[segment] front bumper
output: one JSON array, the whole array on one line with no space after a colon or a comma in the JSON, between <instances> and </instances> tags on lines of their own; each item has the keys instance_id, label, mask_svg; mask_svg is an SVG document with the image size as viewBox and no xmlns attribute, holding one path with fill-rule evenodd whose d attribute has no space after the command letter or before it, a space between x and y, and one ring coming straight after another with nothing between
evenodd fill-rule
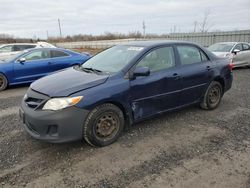
<instances>
[{"instance_id":1,"label":"front bumper","mask_svg":"<svg viewBox=\"0 0 250 188\"><path fill-rule=\"evenodd\" d=\"M72 141L82 139L82 128L89 111L75 107L70 107L62 110L56 111L50 111L36 110L31 108L26 104L24 100L23 100L19 111L20 117L23 122L23 126L27 133L36 139L48 142L55 143L60 143Z\"/></svg>"}]
</instances>

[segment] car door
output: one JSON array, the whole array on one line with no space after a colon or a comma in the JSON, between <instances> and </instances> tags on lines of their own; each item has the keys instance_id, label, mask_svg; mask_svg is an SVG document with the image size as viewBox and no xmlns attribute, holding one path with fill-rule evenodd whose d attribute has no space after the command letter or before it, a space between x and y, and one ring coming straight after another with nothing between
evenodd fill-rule
<instances>
[{"instance_id":1,"label":"car door","mask_svg":"<svg viewBox=\"0 0 250 188\"><path fill-rule=\"evenodd\" d=\"M179 55L179 59L181 63L180 74L182 77L182 84L181 101L181 105L188 105L196 102L199 100L209 84L214 73L214 63L210 61L206 54L199 48L195 46L191 45L177 45L176 47Z\"/></svg>"},{"instance_id":2,"label":"car door","mask_svg":"<svg viewBox=\"0 0 250 188\"><path fill-rule=\"evenodd\" d=\"M37 49L39 50L34 50L24 55L20 58L14 64L14 69L15 81L18 82L24 82L33 81L41 77L46 75L51 72L52 72L50 66L50 54L48 50L46 49Z\"/></svg>"},{"instance_id":3,"label":"car door","mask_svg":"<svg viewBox=\"0 0 250 188\"><path fill-rule=\"evenodd\" d=\"M51 58L51 62L50 60L51 65L51 69L52 67L53 71L55 71L69 67L69 66L74 64L74 60L71 56L71 55L61 50L53 49L54 50L50 50Z\"/></svg>"},{"instance_id":4,"label":"car door","mask_svg":"<svg viewBox=\"0 0 250 188\"><path fill-rule=\"evenodd\" d=\"M240 64L244 63L244 61L243 48L242 43L237 43L239 44L236 44L232 50L233 56L232 62L236 65L240 65ZM239 50L239 52L235 53L234 54L234 50Z\"/></svg>"},{"instance_id":5,"label":"car door","mask_svg":"<svg viewBox=\"0 0 250 188\"><path fill-rule=\"evenodd\" d=\"M130 81L130 99L134 117L135 121L136 120L148 117L157 113L172 109L179 106L180 93L181 89L181 84L178 67L176 65L175 57L173 47L168 46L155 49L151 51L140 60L136 67L148 67L150 70L150 76L145 76L137 77Z\"/></svg>"},{"instance_id":6,"label":"car door","mask_svg":"<svg viewBox=\"0 0 250 188\"><path fill-rule=\"evenodd\" d=\"M241 51L242 59L242 63L246 65L250 65L250 45L246 43L242 43L242 53Z\"/></svg>"}]
</instances>

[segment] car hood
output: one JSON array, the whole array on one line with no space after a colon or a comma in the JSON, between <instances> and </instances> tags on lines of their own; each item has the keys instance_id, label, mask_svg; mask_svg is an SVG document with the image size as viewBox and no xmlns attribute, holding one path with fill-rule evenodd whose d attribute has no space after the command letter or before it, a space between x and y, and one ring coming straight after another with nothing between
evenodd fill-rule
<instances>
[{"instance_id":1,"label":"car hood","mask_svg":"<svg viewBox=\"0 0 250 188\"><path fill-rule=\"evenodd\" d=\"M79 71L72 67L73 68L70 68L42 78L38 80L31 84L30 88L40 93L47 95L51 97L65 97L77 92L96 86L101 84L105 82L109 76L110 75L99 75L92 73L88 73L81 71Z\"/></svg>"}]
</instances>

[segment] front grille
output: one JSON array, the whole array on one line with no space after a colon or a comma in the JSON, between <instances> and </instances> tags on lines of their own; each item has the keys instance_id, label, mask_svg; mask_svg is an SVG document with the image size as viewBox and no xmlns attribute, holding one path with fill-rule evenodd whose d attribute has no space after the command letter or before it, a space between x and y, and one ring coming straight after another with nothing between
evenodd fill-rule
<instances>
[{"instance_id":1,"label":"front grille","mask_svg":"<svg viewBox=\"0 0 250 188\"><path fill-rule=\"evenodd\" d=\"M24 99L25 104L30 108L35 109L35 110L38 109L44 105L44 104L49 98L49 97L43 94L37 92L33 90L29 89L27 93L27 95L26 99Z\"/></svg>"},{"instance_id":2,"label":"front grille","mask_svg":"<svg viewBox=\"0 0 250 188\"><path fill-rule=\"evenodd\" d=\"M29 97L25 100L25 104L26 103L28 107L33 108L37 108L43 101L43 99L40 99Z\"/></svg>"}]
</instances>

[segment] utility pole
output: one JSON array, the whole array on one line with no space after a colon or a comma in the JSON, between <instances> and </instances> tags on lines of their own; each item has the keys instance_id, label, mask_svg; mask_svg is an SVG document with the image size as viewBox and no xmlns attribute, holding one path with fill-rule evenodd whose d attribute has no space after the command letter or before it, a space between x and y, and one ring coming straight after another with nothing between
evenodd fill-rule
<instances>
[{"instance_id":1,"label":"utility pole","mask_svg":"<svg viewBox=\"0 0 250 188\"><path fill-rule=\"evenodd\" d=\"M194 32L193 30L194 34L196 32L197 22L196 20L194 23Z\"/></svg>"},{"instance_id":2,"label":"utility pole","mask_svg":"<svg viewBox=\"0 0 250 188\"><path fill-rule=\"evenodd\" d=\"M60 19L58 17L58 23L59 27L60 37L62 37L62 33L61 28Z\"/></svg>"},{"instance_id":3,"label":"utility pole","mask_svg":"<svg viewBox=\"0 0 250 188\"><path fill-rule=\"evenodd\" d=\"M49 38L49 34L48 30L46 31L47 35L47 41Z\"/></svg>"},{"instance_id":4,"label":"utility pole","mask_svg":"<svg viewBox=\"0 0 250 188\"><path fill-rule=\"evenodd\" d=\"M176 33L176 26L174 25L173 33Z\"/></svg>"},{"instance_id":5,"label":"utility pole","mask_svg":"<svg viewBox=\"0 0 250 188\"><path fill-rule=\"evenodd\" d=\"M143 21L143 36L145 39L146 35L146 28L145 21Z\"/></svg>"}]
</instances>

